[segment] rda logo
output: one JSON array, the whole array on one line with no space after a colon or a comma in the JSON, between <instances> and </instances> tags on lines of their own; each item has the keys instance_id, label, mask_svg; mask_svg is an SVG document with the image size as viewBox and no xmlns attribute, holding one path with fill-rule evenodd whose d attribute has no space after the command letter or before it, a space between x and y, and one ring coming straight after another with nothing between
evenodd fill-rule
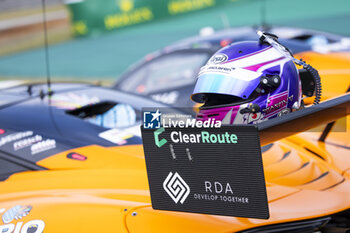
<instances>
[{"instance_id":1,"label":"rda logo","mask_svg":"<svg viewBox=\"0 0 350 233\"><path fill-rule=\"evenodd\" d=\"M174 175L171 171L163 183L163 188L176 204L180 201L182 205L190 193L190 189L188 185L176 171Z\"/></svg>"}]
</instances>

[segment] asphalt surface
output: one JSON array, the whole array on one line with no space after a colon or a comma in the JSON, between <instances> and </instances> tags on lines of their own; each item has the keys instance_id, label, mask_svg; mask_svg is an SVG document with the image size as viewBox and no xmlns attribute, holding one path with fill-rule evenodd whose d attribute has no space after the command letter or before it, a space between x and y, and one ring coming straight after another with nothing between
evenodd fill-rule
<instances>
[{"instance_id":1,"label":"asphalt surface","mask_svg":"<svg viewBox=\"0 0 350 233\"><path fill-rule=\"evenodd\" d=\"M350 36L350 28L348 24L350 20L350 0L336 0L332 1L326 0L295 0L291 1L283 0L248 0L239 2L233 2L229 5L218 8L210 9L147 24L139 25L119 31L111 32L98 37L76 39L49 47L51 76L53 80L71 79L86 80L106 80L113 81L130 65L149 53L181 39L198 34L201 28L209 26L218 30L228 26L259 25L263 21L273 25L287 25L321 30ZM44 48L32 50L7 56L0 57L0 79L8 78L17 79L44 79L46 74L45 65ZM263 16L263 5L265 5L265 16Z\"/></svg>"}]
</instances>

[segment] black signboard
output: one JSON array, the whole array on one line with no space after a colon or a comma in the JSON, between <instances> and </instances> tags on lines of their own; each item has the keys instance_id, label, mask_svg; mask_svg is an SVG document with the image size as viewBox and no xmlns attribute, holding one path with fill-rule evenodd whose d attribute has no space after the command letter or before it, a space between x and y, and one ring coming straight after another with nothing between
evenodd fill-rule
<instances>
[{"instance_id":1,"label":"black signboard","mask_svg":"<svg viewBox=\"0 0 350 233\"><path fill-rule=\"evenodd\" d=\"M219 128L183 128L175 127L169 128L147 129L142 128L142 136L153 209L209 214L252 218L269 219L269 214L259 137L256 126L246 126L223 126Z\"/></svg>"}]
</instances>

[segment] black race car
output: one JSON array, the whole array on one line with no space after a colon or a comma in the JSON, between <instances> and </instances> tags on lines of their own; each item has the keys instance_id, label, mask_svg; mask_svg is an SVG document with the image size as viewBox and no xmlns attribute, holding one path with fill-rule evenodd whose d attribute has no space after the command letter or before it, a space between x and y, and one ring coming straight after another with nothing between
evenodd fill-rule
<instances>
[{"instance_id":1,"label":"black race car","mask_svg":"<svg viewBox=\"0 0 350 233\"><path fill-rule=\"evenodd\" d=\"M0 180L6 179L11 174L27 170L39 170L47 168L36 165L38 161L69 149L91 145L98 145L107 147L123 145L141 144L140 126L141 118L141 107L166 107L166 105L133 95L94 85L77 83L58 83L51 85L52 92L48 93L47 84L28 84L0 89ZM166 108L161 111L165 112Z\"/></svg>"},{"instance_id":2,"label":"black race car","mask_svg":"<svg viewBox=\"0 0 350 233\"><path fill-rule=\"evenodd\" d=\"M119 90L150 97L154 100L168 104L183 107L188 107L194 104L189 98L192 93L199 69L208 61L209 57L219 49L231 43L246 40L252 40L257 41L260 37L255 33L258 29L278 35L280 42L290 49L293 53L297 55L303 52L310 51L326 54L333 51L342 51L350 49L350 39L342 36L318 31L297 28L281 27L253 28L254 27L239 27L216 32L214 34L205 36L197 36L180 41L152 54L147 55L143 60L130 67L117 81L112 88Z\"/></svg>"}]
</instances>

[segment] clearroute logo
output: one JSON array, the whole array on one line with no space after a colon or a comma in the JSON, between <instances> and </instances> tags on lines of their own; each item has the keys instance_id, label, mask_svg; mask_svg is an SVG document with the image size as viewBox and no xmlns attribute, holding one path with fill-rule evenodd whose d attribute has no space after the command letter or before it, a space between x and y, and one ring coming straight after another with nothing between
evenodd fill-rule
<instances>
[{"instance_id":1,"label":"clearroute logo","mask_svg":"<svg viewBox=\"0 0 350 233\"><path fill-rule=\"evenodd\" d=\"M176 204L177 204L179 201L182 205L190 193L190 189L188 185L176 171L174 175L171 171L163 183L163 188Z\"/></svg>"},{"instance_id":2,"label":"clearroute logo","mask_svg":"<svg viewBox=\"0 0 350 233\"><path fill-rule=\"evenodd\" d=\"M166 130L164 128L160 128L154 131L154 135L155 145L157 145L159 148L163 146L167 141L167 140L163 138L164 139L159 140L159 135Z\"/></svg>"},{"instance_id":3,"label":"clearroute logo","mask_svg":"<svg viewBox=\"0 0 350 233\"><path fill-rule=\"evenodd\" d=\"M158 108L156 112L145 111L143 114L144 128L147 129L151 129L160 128L161 124L161 112L160 114L159 110Z\"/></svg>"}]
</instances>

